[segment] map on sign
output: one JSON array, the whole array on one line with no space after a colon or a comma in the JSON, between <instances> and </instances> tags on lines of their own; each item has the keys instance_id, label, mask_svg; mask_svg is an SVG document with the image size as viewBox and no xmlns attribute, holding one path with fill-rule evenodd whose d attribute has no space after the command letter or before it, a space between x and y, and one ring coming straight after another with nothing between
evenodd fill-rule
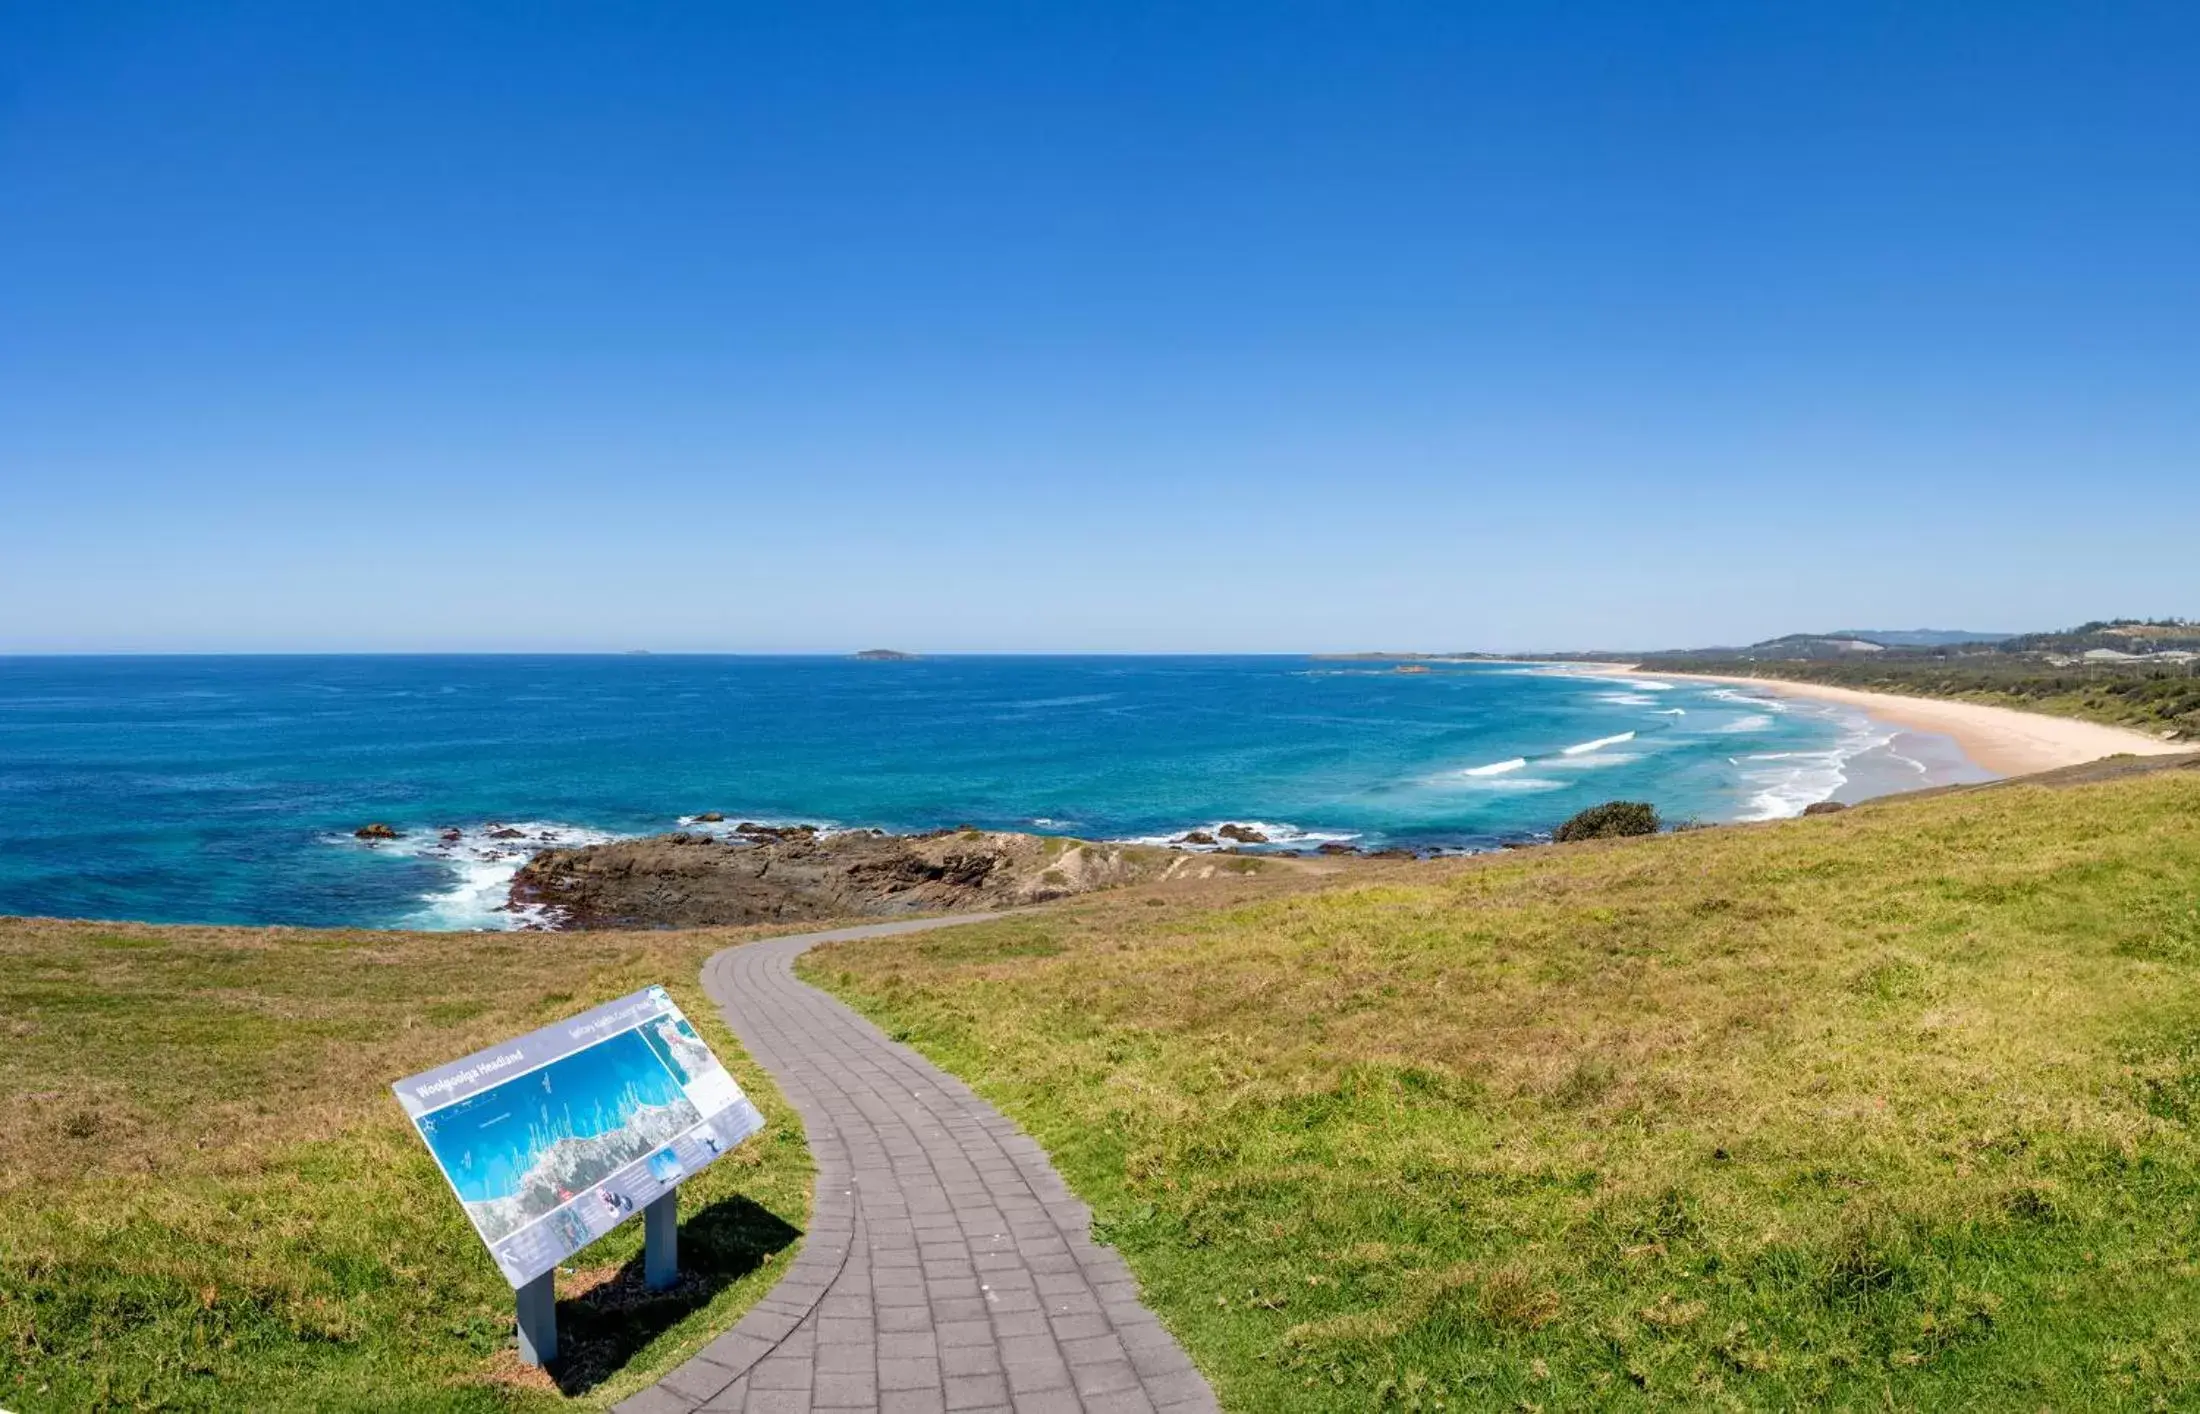
<instances>
[{"instance_id":1,"label":"map on sign","mask_svg":"<svg viewBox=\"0 0 2200 1414\"><path fill-rule=\"evenodd\" d=\"M516 1289L558 1264L760 1129L763 1119L662 987L651 987L571 1019L397 1083L392 1087L506 1278Z\"/></svg>"}]
</instances>

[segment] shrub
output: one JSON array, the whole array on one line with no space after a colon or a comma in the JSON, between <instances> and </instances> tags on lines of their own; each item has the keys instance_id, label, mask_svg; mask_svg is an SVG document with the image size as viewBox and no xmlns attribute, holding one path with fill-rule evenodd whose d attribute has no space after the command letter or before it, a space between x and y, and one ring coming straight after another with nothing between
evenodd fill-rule
<instances>
[{"instance_id":1,"label":"shrub","mask_svg":"<svg viewBox=\"0 0 2200 1414\"><path fill-rule=\"evenodd\" d=\"M1656 834L1662 827L1654 806L1645 802L1611 801L1583 810L1561 825L1554 834L1555 841L1561 843L1592 839Z\"/></svg>"}]
</instances>

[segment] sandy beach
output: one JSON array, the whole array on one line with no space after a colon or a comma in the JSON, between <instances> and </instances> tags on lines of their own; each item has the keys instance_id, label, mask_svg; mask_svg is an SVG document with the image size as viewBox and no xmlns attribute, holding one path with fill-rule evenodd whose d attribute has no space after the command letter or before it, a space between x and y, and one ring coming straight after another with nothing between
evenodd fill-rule
<instances>
[{"instance_id":1,"label":"sandy beach","mask_svg":"<svg viewBox=\"0 0 2200 1414\"><path fill-rule=\"evenodd\" d=\"M2063 717L1959 701L1911 697L1763 677L1663 673L1637 668L1648 676L1719 682L1756 687L1776 695L1828 701L1856 708L1877 720L1914 731L1950 737L1980 768L2011 777L2076 765L2118 754L2172 754L2193 749L2190 744L2165 742L2136 731Z\"/></svg>"}]
</instances>

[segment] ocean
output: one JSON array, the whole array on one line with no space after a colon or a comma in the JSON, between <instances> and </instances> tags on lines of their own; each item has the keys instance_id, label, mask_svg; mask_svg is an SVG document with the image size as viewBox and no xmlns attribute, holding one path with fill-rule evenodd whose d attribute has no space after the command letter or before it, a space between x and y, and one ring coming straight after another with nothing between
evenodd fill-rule
<instances>
[{"instance_id":1,"label":"ocean","mask_svg":"<svg viewBox=\"0 0 2200 1414\"><path fill-rule=\"evenodd\" d=\"M1407 673L1381 663L1284 657L955 657L916 660L628 655L0 658L0 913L198 923L510 928L532 921L505 908L508 880L533 848L678 829L704 811L740 820L909 831L963 825L1158 842L1229 821L1254 825L1282 849L1341 842L1369 848L1486 849L1545 833L1579 808L1613 798L1651 800L1668 819L1719 822L1791 816L1821 798L1851 799L1942 779L1983 779L1946 740L1896 731L1845 708L1771 697L1754 688L1518 664L1434 663ZM403 832L397 841L363 842L351 832L377 820Z\"/></svg>"}]
</instances>

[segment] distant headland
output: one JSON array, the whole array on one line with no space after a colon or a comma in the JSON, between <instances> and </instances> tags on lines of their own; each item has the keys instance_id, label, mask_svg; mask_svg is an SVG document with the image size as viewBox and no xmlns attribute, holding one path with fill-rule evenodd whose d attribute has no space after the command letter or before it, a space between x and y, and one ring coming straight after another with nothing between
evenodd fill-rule
<instances>
[{"instance_id":1,"label":"distant headland","mask_svg":"<svg viewBox=\"0 0 2200 1414\"><path fill-rule=\"evenodd\" d=\"M920 655L897 650L881 648L873 648L859 651L852 655L855 659L865 661L916 661Z\"/></svg>"}]
</instances>

